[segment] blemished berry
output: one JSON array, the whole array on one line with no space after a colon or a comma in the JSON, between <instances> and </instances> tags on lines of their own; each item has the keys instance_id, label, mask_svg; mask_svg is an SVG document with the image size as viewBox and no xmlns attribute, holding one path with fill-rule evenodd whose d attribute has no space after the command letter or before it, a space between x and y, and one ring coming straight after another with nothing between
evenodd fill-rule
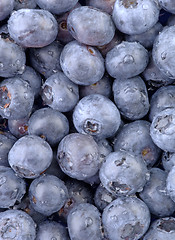
<instances>
[{"instance_id":1,"label":"blemished berry","mask_svg":"<svg viewBox=\"0 0 175 240\"><path fill-rule=\"evenodd\" d=\"M120 125L121 120L120 115L120 114L117 107L116 106L111 100L104 96L99 94L91 94L81 99L78 103L74 109L73 116L73 122L76 129L79 133L88 134L93 136L97 138L97 139L101 139L109 137L115 134L117 131Z\"/></svg>"},{"instance_id":2,"label":"blemished berry","mask_svg":"<svg viewBox=\"0 0 175 240\"><path fill-rule=\"evenodd\" d=\"M88 6L82 6L71 11L68 17L67 22L68 29L74 38L78 41L84 44L86 44L92 46L101 46L110 42L114 36L115 32L115 27L111 17L109 14L99 9Z\"/></svg>"},{"instance_id":3,"label":"blemished berry","mask_svg":"<svg viewBox=\"0 0 175 240\"><path fill-rule=\"evenodd\" d=\"M28 134L28 117L25 118L16 120L14 119L8 119L8 127L10 131L15 137L19 138Z\"/></svg>"},{"instance_id":4,"label":"blemished berry","mask_svg":"<svg viewBox=\"0 0 175 240\"><path fill-rule=\"evenodd\" d=\"M104 229L105 236L110 240L121 240L125 239L130 240L138 240L145 234L149 227L150 221L150 213L148 208L146 204L141 200L136 197L120 197L113 201L109 204L107 206L104 210L102 216L102 221Z\"/></svg>"},{"instance_id":5,"label":"blemished berry","mask_svg":"<svg viewBox=\"0 0 175 240\"><path fill-rule=\"evenodd\" d=\"M164 217L166 218L161 218L156 220L151 224L149 229L147 233L145 235L143 239L144 240L156 239L161 240L165 240L163 239L169 240L173 239L175 236L175 218L171 217Z\"/></svg>"},{"instance_id":6,"label":"blemished berry","mask_svg":"<svg viewBox=\"0 0 175 240\"><path fill-rule=\"evenodd\" d=\"M66 44L61 53L60 58L60 64L63 71L66 76L73 82L80 85L88 85L93 84L100 80L103 77L105 69L104 66L104 60L100 53L98 49L93 47L82 44L76 41L71 41L70 43Z\"/></svg>"},{"instance_id":7,"label":"blemished berry","mask_svg":"<svg viewBox=\"0 0 175 240\"><path fill-rule=\"evenodd\" d=\"M7 210L5 211L0 213L0 238L3 240L7 240L5 239L12 240L35 240L36 236L36 225L32 218L26 213L24 211L20 210Z\"/></svg>"},{"instance_id":8,"label":"blemished berry","mask_svg":"<svg viewBox=\"0 0 175 240\"><path fill-rule=\"evenodd\" d=\"M12 78L4 79L0 84L0 113L4 118L11 119L21 119L26 117L31 113L34 101L34 92L33 92L31 87L28 82L25 81L18 77L16 77Z\"/></svg>"},{"instance_id":9,"label":"blemished berry","mask_svg":"<svg viewBox=\"0 0 175 240\"><path fill-rule=\"evenodd\" d=\"M10 36L16 43L24 47L32 47L34 48L47 46L55 40L58 32L58 25L56 20L52 14L48 11L40 9L20 9L16 11L10 16L10 17L8 21L8 28Z\"/></svg>"},{"instance_id":10,"label":"blemished berry","mask_svg":"<svg viewBox=\"0 0 175 240\"><path fill-rule=\"evenodd\" d=\"M53 157L53 153L51 148L49 144L43 139L37 136L33 135L26 135L17 140L13 146L10 150L8 156L8 160L11 167L20 177L29 178L33 179L41 175L50 165ZM22 151L20 150L23 149Z\"/></svg>"}]
</instances>

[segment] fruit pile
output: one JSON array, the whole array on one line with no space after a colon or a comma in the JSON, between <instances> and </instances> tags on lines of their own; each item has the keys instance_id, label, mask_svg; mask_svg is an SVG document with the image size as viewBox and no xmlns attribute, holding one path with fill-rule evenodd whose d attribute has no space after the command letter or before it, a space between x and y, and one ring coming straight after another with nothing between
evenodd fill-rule
<instances>
[{"instance_id":1,"label":"fruit pile","mask_svg":"<svg viewBox=\"0 0 175 240\"><path fill-rule=\"evenodd\" d=\"M175 0L26 0L0 0L0 7L0 240L145 240L175 240L175 39Z\"/></svg>"}]
</instances>

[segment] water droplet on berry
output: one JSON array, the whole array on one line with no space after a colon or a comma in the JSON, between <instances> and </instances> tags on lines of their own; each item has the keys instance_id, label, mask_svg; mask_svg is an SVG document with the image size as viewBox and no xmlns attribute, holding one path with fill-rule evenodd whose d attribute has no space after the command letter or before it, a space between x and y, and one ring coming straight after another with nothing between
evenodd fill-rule
<instances>
[{"instance_id":1,"label":"water droplet on berry","mask_svg":"<svg viewBox=\"0 0 175 240\"><path fill-rule=\"evenodd\" d=\"M6 181L7 180L6 177L1 177L0 180L0 185L3 185Z\"/></svg>"},{"instance_id":2,"label":"water droplet on berry","mask_svg":"<svg viewBox=\"0 0 175 240\"><path fill-rule=\"evenodd\" d=\"M145 11L146 10L150 7L146 4L143 4L142 7Z\"/></svg>"},{"instance_id":3,"label":"water droplet on berry","mask_svg":"<svg viewBox=\"0 0 175 240\"><path fill-rule=\"evenodd\" d=\"M161 55L161 59L164 60L166 59L167 53L166 52L162 52Z\"/></svg>"},{"instance_id":4,"label":"water droplet on berry","mask_svg":"<svg viewBox=\"0 0 175 240\"><path fill-rule=\"evenodd\" d=\"M132 55L126 55L123 60L124 63L130 63L134 62L134 59Z\"/></svg>"},{"instance_id":5,"label":"water droplet on berry","mask_svg":"<svg viewBox=\"0 0 175 240\"><path fill-rule=\"evenodd\" d=\"M86 227L88 227L93 224L93 222L92 218L89 217L85 219L85 223Z\"/></svg>"}]
</instances>

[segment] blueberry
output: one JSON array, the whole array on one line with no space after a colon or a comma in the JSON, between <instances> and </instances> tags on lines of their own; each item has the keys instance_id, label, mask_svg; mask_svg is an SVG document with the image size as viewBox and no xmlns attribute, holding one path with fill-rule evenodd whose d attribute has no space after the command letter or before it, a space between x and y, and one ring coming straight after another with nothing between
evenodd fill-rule
<instances>
[{"instance_id":1,"label":"blueberry","mask_svg":"<svg viewBox=\"0 0 175 240\"><path fill-rule=\"evenodd\" d=\"M19 46L13 42L8 39L3 39L1 35L0 40L0 76L3 77L7 78L8 77L12 77L16 75L17 74L21 74L23 73L25 69L26 57L23 49Z\"/></svg>"},{"instance_id":2,"label":"blueberry","mask_svg":"<svg viewBox=\"0 0 175 240\"><path fill-rule=\"evenodd\" d=\"M91 6L95 8L98 8L105 12L109 13L107 14L112 14L113 9L115 1L116 0L86 0L86 5Z\"/></svg>"},{"instance_id":3,"label":"blueberry","mask_svg":"<svg viewBox=\"0 0 175 240\"><path fill-rule=\"evenodd\" d=\"M163 31L159 34L154 43L152 53L153 59L156 65L163 74L172 79L174 79L175 77L175 71L174 67L175 63L174 58L174 48L175 44L173 40L175 35L175 26L171 26L163 29Z\"/></svg>"},{"instance_id":4,"label":"blueberry","mask_svg":"<svg viewBox=\"0 0 175 240\"><path fill-rule=\"evenodd\" d=\"M125 239L130 240L137 240L139 239L145 234L149 227L150 221L150 213L148 208L146 204L142 201L136 197L120 197L110 203L104 210L102 216L102 221L104 229L105 235L109 240L121 240Z\"/></svg>"},{"instance_id":5,"label":"blueberry","mask_svg":"<svg viewBox=\"0 0 175 240\"><path fill-rule=\"evenodd\" d=\"M97 208L101 211L103 211L104 208L114 200L116 199L116 195L115 197L112 193L110 193L101 183L96 189L94 196L94 202Z\"/></svg>"},{"instance_id":6,"label":"blueberry","mask_svg":"<svg viewBox=\"0 0 175 240\"><path fill-rule=\"evenodd\" d=\"M45 221L41 223L38 226L36 234L36 240L68 240L70 239L68 235L67 229L59 223L54 221Z\"/></svg>"},{"instance_id":7,"label":"blueberry","mask_svg":"<svg viewBox=\"0 0 175 240\"><path fill-rule=\"evenodd\" d=\"M68 191L63 181L56 177L57 176L49 175L42 175L31 182L29 189L29 196L30 202L33 208L38 212L44 215L49 216L55 212L59 211L63 206L68 198Z\"/></svg>"},{"instance_id":8,"label":"blueberry","mask_svg":"<svg viewBox=\"0 0 175 240\"><path fill-rule=\"evenodd\" d=\"M147 89L145 84L141 77L136 77L130 78L128 79L118 78L114 81L113 85L113 89L114 101L124 118L126 118L130 120L135 120L143 118L148 112L149 110L149 102Z\"/></svg>"},{"instance_id":9,"label":"blueberry","mask_svg":"<svg viewBox=\"0 0 175 240\"><path fill-rule=\"evenodd\" d=\"M167 173L162 170L158 168L152 168L150 171L150 178L145 185L142 192L138 194L148 207L151 213L159 217L163 217L172 215L175 210L175 204L167 193L166 186Z\"/></svg>"},{"instance_id":10,"label":"blueberry","mask_svg":"<svg viewBox=\"0 0 175 240\"><path fill-rule=\"evenodd\" d=\"M162 8L166 11L170 13L175 14L175 8L174 1L172 0L158 0L159 3L161 7Z\"/></svg>"},{"instance_id":11,"label":"blueberry","mask_svg":"<svg viewBox=\"0 0 175 240\"><path fill-rule=\"evenodd\" d=\"M174 178L175 174L175 167L173 166L169 172L166 180L166 184L167 192L173 201L175 202L175 186L174 188L175 184L175 176Z\"/></svg>"},{"instance_id":12,"label":"blueberry","mask_svg":"<svg viewBox=\"0 0 175 240\"><path fill-rule=\"evenodd\" d=\"M58 30L58 26L56 20L53 15L49 12L45 10L37 9L20 9L13 13L10 17L8 21L8 31L9 29L10 36L16 43L24 47L35 47L33 48L42 47L48 45L54 41L57 35Z\"/></svg>"},{"instance_id":13,"label":"blueberry","mask_svg":"<svg viewBox=\"0 0 175 240\"><path fill-rule=\"evenodd\" d=\"M115 78L130 78L136 76L144 71L148 63L149 58L148 57L148 53L147 51L140 43L136 42L129 42L123 41L123 42L117 45L108 52L106 56L105 63L106 69L109 74L110 75Z\"/></svg>"},{"instance_id":14,"label":"blueberry","mask_svg":"<svg viewBox=\"0 0 175 240\"><path fill-rule=\"evenodd\" d=\"M141 157L132 155L127 152L123 151L118 151L116 152L110 153L106 158L106 160L102 165L100 169L100 173L99 174L102 185L111 193L116 196L125 196L134 194L141 191L146 183L148 176L149 178L149 173L145 164Z\"/></svg>"},{"instance_id":15,"label":"blueberry","mask_svg":"<svg viewBox=\"0 0 175 240\"><path fill-rule=\"evenodd\" d=\"M160 87L153 95L152 95L150 103L150 108L149 117L150 121L153 121L153 119L155 116L156 115L162 111L168 108L174 108L175 106L175 86L171 85L167 86Z\"/></svg>"},{"instance_id":16,"label":"blueberry","mask_svg":"<svg viewBox=\"0 0 175 240\"><path fill-rule=\"evenodd\" d=\"M28 124L28 133L42 137L52 146L54 146L58 144L61 139L69 133L69 123L67 119L63 114L56 110L52 109L48 107L49 108L42 108L34 112L29 119Z\"/></svg>"},{"instance_id":17,"label":"blueberry","mask_svg":"<svg viewBox=\"0 0 175 240\"><path fill-rule=\"evenodd\" d=\"M157 22L158 21L160 8L157 2L156 1L148 0L133 0L135 1L127 0L116 0L114 6L113 12L112 14L113 20L117 28L122 32L131 35L136 34L140 34L145 32L152 28Z\"/></svg>"},{"instance_id":18,"label":"blueberry","mask_svg":"<svg viewBox=\"0 0 175 240\"><path fill-rule=\"evenodd\" d=\"M53 42L47 46L40 48L31 48L29 52L29 54L30 62L33 68L38 72L43 75L47 78L51 76L53 74L61 70L60 63L60 55L63 48L63 46L57 41L55 41Z\"/></svg>"},{"instance_id":19,"label":"blueberry","mask_svg":"<svg viewBox=\"0 0 175 240\"><path fill-rule=\"evenodd\" d=\"M0 131L0 166L4 166L8 167L9 166L8 159L8 154L10 150L16 141L17 140L10 132L6 132Z\"/></svg>"},{"instance_id":20,"label":"blueberry","mask_svg":"<svg viewBox=\"0 0 175 240\"><path fill-rule=\"evenodd\" d=\"M78 41L85 44L93 46L101 46L110 42L114 36L115 32L115 27L111 17L108 13L104 12L99 9L87 6L82 6L71 11L71 12L68 17L67 22L68 29L74 38Z\"/></svg>"},{"instance_id":21,"label":"blueberry","mask_svg":"<svg viewBox=\"0 0 175 240\"><path fill-rule=\"evenodd\" d=\"M35 0L14 0L14 9L17 10L27 8L31 9L35 9L37 5L36 4Z\"/></svg>"},{"instance_id":22,"label":"blueberry","mask_svg":"<svg viewBox=\"0 0 175 240\"><path fill-rule=\"evenodd\" d=\"M16 176L14 171L9 167L0 166L0 208L8 208L12 206L17 202L20 202L26 192L26 185L24 180L17 176Z\"/></svg>"},{"instance_id":23,"label":"blueberry","mask_svg":"<svg viewBox=\"0 0 175 240\"><path fill-rule=\"evenodd\" d=\"M146 48L152 48L153 44L155 39L159 33L160 32L162 31L163 27L160 22L157 22L154 26L147 31L141 34L125 35L125 40L130 42L134 42L134 41L138 42Z\"/></svg>"},{"instance_id":24,"label":"blueberry","mask_svg":"<svg viewBox=\"0 0 175 240\"><path fill-rule=\"evenodd\" d=\"M161 158L163 167L167 173L168 172L169 172L175 164L175 153L165 152L162 153L162 158Z\"/></svg>"},{"instance_id":25,"label":"blueberry","mask_svg":"<svg viewBox=\"0 0 175 240\"><path fill-rule=\"evenodd\" d=\"M0 21L1 21L7 18L12 12L14 8L14 0L1 0L0 5Z\"/></svg>"},{"instance_id":26,"label":"blueberry","mask_svg":"<svg viewBox=\"0 0 175 240\"><path fill-rule=\"evenodd\" d=\"M161 240L170 240L174 238L175 236L175 218L171 217L164 217L166 218L161 218L154 221L151 225L148 232L146 234L143 239L144 240L156 239Z\"/></svg>"},{"instance_id":27,"label":"blueberry","mask_svg":"<svg viewBox=\"0 0 175 240\"><path fill-rule=\"evenodd\" d=\"M48 10L50 12L54 14L60 15L61 14L66 12L70 10L75 6L78 1L78 0L49 0L49 2L46 0L35 0L38 6L42 9Z\"/></svg>"},{"instance_id":28,"label":"blueberry","mask_svg":"<svg viewBox=\"0 0 175 240\"><path fill-rule=\"evenodd\" d=\"M98 240L102 240L101 225L101 215L98 210L94 205L87 203L83 203L76 206L69 212L68 219L67 221L69 234L71 239L81 240L84 239Z\"/></svg>"},{"instance_id":29,"label":"blueberry","mask_svg":"<svg viewBox=\"0 0 175 240\"><path fill-rule=\"evenodd\" d=\"M142 73L144 79L146 83L154 89L159 87L168 85L173 83L174 81L174 79L171 79L159 70L159 69L154 62L152 56L151 57L149 63L146 68Z\"/></svg>"},{"instance_id":30,"label":"blueberry","mask_svg":"<svg viewBox=\"0 0 175 240\"><path fill-rule=\"evenodd\" d=\"M109 137L115 134L118 129L120 125L121 120L119 111L118 110L114 103L109 99L102 95L98 94L91 94L81 99L78 103L74 109L73 116L73 121L74 125L78 132L91 135L99 139L101 139Z\"/></svg>"},{"instance_id":31,"label":"blueberry","mask_svg":"<svg viewBox=\"0 0 175 240\"><path fill-rule=\"evenodd\" d=\"M66 44L61 53L60 60L61 67L65 75L72 81L77 84L82 85L88 85L93 84L100 80L103 77L105 69L104 68L104 60L100 53L96 48L82 44L81 44L76 41L71 41L70 43Z\"/></svg>"},{"instance_id":32,"label":"blueberry","mask_svg":"<svg viewBox=\"0 0 175 240\"><path fill-rule=\"evenodd\" d=\"M15 137L19 138L28 134L28 117L25 118L16 120L14 119L9 119L8 122L8 127L10 131Z\"/></svg>"},{"instance_id":33,"label":"blueberry","mask_svg":"<svg viewBox=\"0 0 175 240\"><path fill-rule=\"evenodd\" d=\"M36 234L36 225L31 217L26 213L20 210L7 210L5 211L0 213L0 238L3 240L7 240L5 239L12 240L35 240Z\"/></svg>"},{"instance_id":34,"label":"blueberry","mask_svg":"<svg viewBox=\"0 0 175 240\"><path fill-rule=\"evenodd\" d=\"M42 86L41 96L44 103L44 104L49 106L52 108L61 112L66 112L70 111L74 108L77 103L79 99L79 90L77 85L71 81L60 71L59 72L52 75L47 79L46 80Z\"/></svg>"},{"instance_id":35,"label":"blueberry","mask_svg":"<svg viewBox=\"0 0 175 240\"><path fill-rule=\"evenodd\" d=\"M22 137L16 141L12 148L10 150L8 156L8 160L11 167L19 176L26 178L35 178L39 176L41 174L48 168L51 163L53 157L53 153L51 148L49 144L46 141L39 137L34 135L27 135L23 137Z\"/></svg>"},{"instance_id":36,"label":"blueberry","mask_svg":"<svg viewBox=\"0 0 175 240\"><path fill-rule=\"evenodd\" d=\"M112 81L110 77L106 74L99 80L99 81L93 84L86 86L80 86L79 90L80 94L80 96L81 98L91 94L100 94L105 96L109 98L111 97L112 93Z\"/></svg>"},{"instance_id":37,"label":"blueberry","mask_svg":"<svg viewBox=\"0 0 175 240\"><path fill-rule=\"evenodd\" d=\"M174 152L175 146L175 138L174 140L175 132L174 126L175 116L175 109L173 108L168 108L164 110L157 113L153 119L150 129L150 134L153 141L158 147L165 151Z\"/></svg>"},{"instance_id":38,"label":"blueberry","mask_svg":"<svg viewBox=\"0 0 175 240\"><path fill-rule=\"evenodd\" d=\"M125 150L123 151L128 151L132 154L141 156L144 160L146 164L149 168L152 167L159 158L161 150L154 144L150 135L150 123L146 121L142 120L138 120L131 123L124 125L116 136L114 140L114 151Z\"/></svg>"},{"instance_id":39,"label":"blueberry","mask_svg":"<svg viewBox=\"0 0 175 240\"><path fill-rule=\"evenodd\" d=\"M30 85L35 97L37 97L39 95L42 82L40 75L35 71L32 67L26 66L24 71L23 73L16 76L16 77L20 77L21 78L25 81L29 83L29 85Z\"/></svg>"},{"instance_id":40,"label":"blueberry","mask_svg":"<svg viewBox=\"0 0 175 240\"><path fill-rule=\"evenodd\" d=\"M2 81L1 80L0 87L0 115L8 119L21 119L27 117L31 112L33 106L34 100L34 94L29 84L25 81L18 77L13 77L15 78L9 78Z\"/></svg>"},{"instance_id":41,"label":"blueberry","mask_svg":"<svg viewBox=\"0 0 175 240\"><path fill-rule=\"evenodd\" d=\"M73 178L75 178L79 180L83 180L92 176L97 172L100 166L99 152L97 143L94 140L91 136L86 135L78 133L73 133L65 136L61 141L58 146L57 154L58 162L63 172L67 174L69 176Z\"/></svg>"}]
</instances>

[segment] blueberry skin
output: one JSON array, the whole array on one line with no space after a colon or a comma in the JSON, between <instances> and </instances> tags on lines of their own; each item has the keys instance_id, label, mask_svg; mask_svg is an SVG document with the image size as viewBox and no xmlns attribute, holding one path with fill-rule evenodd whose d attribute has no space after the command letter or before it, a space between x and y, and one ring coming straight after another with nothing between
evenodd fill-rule
<instances>
[{"instance_id":1,"label":"blueberry skin","mask_svg":"<svg viewBox=\"0 0 175 240\"><path fill-rule=\"evenodd\" d=\"M175 45L174 41L175 31L175 26L171 26L163 29L163 30L157 37L154 43L152 52L152 56L155 63L159 70L168 77L172 79L174 79L175 77L175 70L174 65L175 67L174 54L174 49Z\"/></svg>"},{"instance_id":2,"label":"blueberry skin","mask_svg":"<svg viewBox=\"0 0 175 240\"><path fill-rule=\"evenodd\" d=\"M110 98L112 94L112 81L110 77L108 76L110 75L105 74L99 81L93 84L86 86L80 86L79 90L80 96L81 98L91 94L100 94L105 96L106 97Z\"/></svg>"},{"instance_id":3,"label":"blueberry skin","mask_svg":"<svg viewBox=\"0 0 175 240\"><path fill-rule=\"evenodd\" d=\"M5 211L0 213L0 238L3 240L7 239L10 240L35 240L36 234L36 225L32 218L26 213L24 211L18 210L7 210Z\"/></svg>"},{"instance_id":4,"label":"blueberry skin","mask_svg":"<svg viewBox=\"0 0 175 240\"><path fill-rule=\"evenodd\" d=\"M4 166L9 167L8 158L8 154L13 145L16 141L17 140L10 132L6 132L0 131L0 166Z\"/></svg>"},{"instance_id":5,"label":"blueberry skin","mask_svg":"<svg viewBox=\"0 0 175 240\"><path fill-rule=\"evenodd\" d=\"M59 143L61 139L69 133L69 124L68 120L63 114L56 110L49 108L43 108L34 112L30 117L28 123L28 133L31 134L43 137L51 146L55 146Z\"/></svg>"},{"instance_id":6,"label":"blueberry skin","mask_svg":"<svg viewBox=\"0 0 175 240\"><path fill-rule=\"evenodd\" d=\"M36 0L14 0L14 9L17 10L26 8L29 9L27 8L31 9L35 9L37 5L35 1Z\"/></svg>"},{"instance_id":7,"label":"blueberry skin","mask_svg":"<svg viewBox=\"0 0 175 240\"><path fill-rule=\"evenodd\" d=\"M37 177L41 174L48 168L51 163L53 157L53 153L51 148L49 144L43 139L37 136L33 135L27 135L23 137L22 137L16 141L12 148L10 150L8 156L8 160L11 167L17 174L21 177L32 179Z\"/></svg>"},{"instance_id":8,"label":"blueberry skin","mask_svg":"<svg viewBox=\"0 0 175 240\"><path fill-rule=\"evenodd\" d=\"M155 64L152 57L151 55L149 63L146 68L142 73L142 75L144 79L145 82L152 87L154 88L152 89L157 88L163 86L165 86L173 83L174 81L174 79L171 79L161 72L157 66Z\"/></svg>"},{"instance_id":9,"label":"blueberry skin","mask_svg":"<svg viewBox=\"0 0 175 240\"><path fill-rule=\"evenodd\" d=\"M7 18L12 12L14 8L14 0L1 0L0 5L0 21L1 21Z\"/></svg>"},{"instance_id":10,"label":"blueberry skin","mask_svg":"<svg viewBox=\"0 0 175 240\"><path fill-rule=\"evenodd\" d=\"M55 18L54 17L51 13L45 10L37 9L21 9L14 12L13 13L10 17L8 21L8 28L10 36L16 43L24 47L32 47L34 48L47 46L55 40L58 32L58 25Z\"/></svg>"},{"instance_id":11,"label":"blueberry skin","mask_svg":"<svg viewBox=\"0 0 175 240\"><path fill-rule=\"evenodd\" d=\"M13 42L7 39L3 39L1 35L0 40L0 76L6 78L15 76L17 74L21 74L24 72L25 68L26 58L24 50L19 46Z\"/></svg>"},{"instance_id":12,"label":"blueberry skin","mask_svg":"<svg viewBox=\"0 0 175 240\"><path fill-rule=\"evenodd\" d=\"M113 9L115 1L116 0L99 0L101 1L97 0L86 0L86 5L91 6L95 8L97 8L103 11L109 13L107 14L112 14Z\"/></svg>"},{"instance_id":13,"label":"blueberry skin","mask_svg":"<svg viewBox=\"0 0 175 240\"><path fill-rule=\"evenodd\" d=\"M174 108L175 106L175 86L171 85L167 86L164 86L160 88L152 95L150 103L150 107L149 118L152 123L153 119L155 116L156 115L162 111L168 108Z\"/></svg>"},{"instance_id":14,"label":"blueberry skin","mask_svg":"<svg viewBox=\"0 0 175 240\"><path fill-rule=\"evenodd\" d=\"M155 116L153 119L150 129L150 134L153 141L158 147L165 151L174 152L175 150L175 139L174 141L175 135L174 125L175 117L175 109L173 108L168 108L164 110L155 115Z\"/></svg>"},{"instance_id":15,"label":"blueberry skin","mask_svg":"<svg viewBox=\"0 0 175 240\"><path fill-rule=\"evenodd\" d=\"M146 165L141 157L133 155L127 152L122 151L118 151L116 152L110 153L106 158L106 160L102 165L100 169L99 175L102 185L111 193L116 196L125 196L132 195L138 192L142 191L143 188L146 183L148 176L149 178L149 173L147 168Z\"/></svg>"},{"instance_id":16,"label":"blueberry skin","mask_svg":"<svg viewBox=\"0 0 175 240\"><path fill-rule=\"evenodd\" d=\"M114 101L120 112L123 117L130 120L135 120L143 118L148 112L149 110L149 102L147 89L145 84L141 77L137 76L138 77L128 78L130 79L117 78L113 83L113 89Z\"/></svg>"},{"instance_id":17,"label":"blueberry skin","mask_svg":"<svg viewBox=\"0 0 175 240\"><path fill-rule=\"evenodd\" d=\"M114 6L112 15L113 19L114 22L117 28L122 32L126 34L132 35L135 34L139 34L143 33L147 31L155 25L158 21L160 8L157 2L156 1L148 0L138 0L130 1L120 0L116 0Z\"/></svg>"},{"instance_id":18,"label":"blueberry skin","mask_svg":"<svg viewBox=\"0 0 175 240\"><path fill-rule=\"evenodd\" d=\"M146 121L142 120L138 120L131 123L127 124L125 124L121 129L117 135L114 141L114 151L117 151L122 150L130 152L132 154L141 156L149 168L152 167L159 158L160 154L160 150L154 143L150 135L150 123Z\"/></svg>"},{"instance_id":19,"label":"blueberry skin","mask_svg":"<svg viewBox=\"0 0 175 240\"><path fill-rule=\"evenodd\" d=\"M59 219L60 217L62 221L67 223L67 219L68 215L73 208L78 205L82 203L88 203L93 204L93 192L90 186L82 181L79 181L75 179L69 178L66 181L65 179L66 188L67 186L69 198L68 199L64 205L59 211L58 214L57 212Z\"/></svg>"},{"instance_id":20,"label":"blueberry skin","mask_svg":"<svg viewBox=\"0 0 175 240\"><path fill-rule=\"evenodd\" d=\"M105 235L109 240L121 240L125 239L130 240L139 240L145 233L148 230L150 222L150 213L148 208L146 204L141 200L136 197L120 197L110 203L104 210L102 216L102 221L104 229Z\"/></svg>"},{"instance_id":21,"label":"blueberry skin","mask_svg":"<svg viewBox=\"0 0 175 240\"><path fill-rule=\"evenodd\" d=\"M102 240L101 225L101 215L97 208L93 205L88 203L83 203L74 207L70 212L68 216L67 225L68 223L68 229L70 237L71 240L75 239L78 240L86 239L97 240Z\"/></svg>"},{"instance_id":22,"label":"blueberry skin","mask_svg":"<svg viewBox=\"0 0 175 240\"><path fill-rule=\"evenodd\" d=\"M173 13L168 19L167 24L167 26L171 26L175 25L175 17Z\"/></svg>"},{"instance_id":23,"label":"blueberry skin","mask_svg":"<svg viewBox=\"0 0 175 240\"><path fill-rule=\"evenodd\" d=\"M53 221L45 221L41 223L38 226L36 234L36 240L55 240L70 240L66 227L62 226L60 223Z\"/></svg>"},{"instance_id":24,"label":"blueberry skin","mask_svg":"<svg viewBox=\"0 0 175 240\"><path fill-rule=\"evenodd\" d=\"M43 75L47 78L49 77L60 70L61 70L60 61L60 55L63 48L63 46L57 41L55 41L53 42L47 46L40 48L32 48L29 50L29 54L30 62L33 68L38 72Z\"/></svg>"},{"instance_id":25,"label":"blueberry skin","mask_svg":"<svg viewBox=\"0 0 175 240\"><path fill-rule=\"evenodd\" d=\"M35 97L38 97L40 90L42 82L41 76L31 67L30 66L26 66L24 71L23 73L16 76L17 77L19 77L23 79L24 81L28 82L31 87L32 91L33 92Z\"/></svg>"},{"instance_id":26,"label":"blueberry skin","mask_svg":"<svg viewBox=\"0 0 175 240\"><path fill-rule=\"evenodd\" d=\"M158 0L159 3L161 7L162 8L166 11L170 13L175 14L175 8L174 1L172 0Z\"/></svg>"},{"instance_id":27,"label":"blueberry skin","mask_svg":"<svg viewBox=\"0 0 175 240\"><path fill-rule=\"evenodd\" d=\"M77 4L78 0L49 0L49 2L46 0L35 0L38 6L42 9L48 10L50 12L54 14L59 15L64 13L70 10Z\"/></svg>"},{"instance_id":28,"label":"blueberry skin","mask_svg":"<svg viewBox=\"0 0 175 240\"><path fill-rule=\"evenodd\" d=\"M58 146L57 154L58 162L61 168L64 173L71 177L79 180L83 180L92 176L95 175L98 170L100 166L99 153L98 146L94 139L90 136L78 133L71 133L64 137L61 141Z\"/></svg>"},{"instance_id":29,"label":"blueberry skin","mask_svg":"<svg viewBox=\"0 0 175 240\"><path fill-rule=\"evenodd\" d=\"M140 198L143 200L148 207L151 213L159 217L163 217L172 215L175 210L175 204L167 193L166 186L167 173L164 171L158 168L152 168L150 171L150 178L145 185L142 192L139 193Z\"/></svg>"},{"instance_id":30,"label":"blueberry skin","mask_svg":"<svg viewBox=\"0 0 175 240\"><path fill-rule=\"evenodd\" d=\"M175 182L175 176L174 178L175 174L175 167L173 166L169 172L166 180L166 184L167 192L172 200L175 202L175 186L174 188L175 184L174 186Z\"/></svg>"},{"instance_id":31,"label":"blueberry skin","mask_svg":"<svg viewBox=\"0 0 175 240\"><path fill-rule=\"evenodd\" d=\"M8 208L14 206L16 202L20 202L26 192L26 185L24 180L17 176L13 170L9 167L0 166L0 208Z\"/></svg>"},{"instance_id":32,"label":"blueberry skin","mask_svg":"<svg viewBox=\"0 0 175 240\"><path fill-rule=\"evenodd\" d=\"M152 28L145 32L141 34L127 35L125 35L125 40L129 42L138 42L146 48L150 49L151 47L152 49L153 44L155 39L159 33L160 32L162 31L163 27L160 22L157 22Z\"/></svg>"},{"instance_id":33,"label":"blueberry skin","mask_svg":"<svg viewBox=\"0 0 175 240\"><path fill-rule=\"evenodd\" d=\"M114 200L116 199L116 195L115 197L112 193L110 193L101 183L96 189L94 196L94 202L96 206L99 210L99 211L103 211L104 208Z\"/></svg>"},{"instance_id":34,"label":"blueberry skin","mask_svg":"<svg viewBox=\"0 0 175 240\"><path fill-rule=\"evenodd\" d=\"M88 85L93 84L100 80L103 77L105 69L104 66L104 60L100 53L96 48L89 46L87 46L76 41L71 41L70 43L66 44L61 53L60 58L60 64L63 71L66 76L73 82L80 85Z\"/></svg>"},{"instance_id":35,"label":"blueberry skin","mask_svg":"<svg viewBox=\"0 0 175 240\"><path fill-rule=\"evenodd\" d=\"M0 113L2 117L9 119L21 119L27 117L31 112L33 106L34 100L34 94L29 84L25 81L18 77L16 77L12 78L4 79L0 84Z\"/></svg>"},{"instance_id":36,"label":"blueberry skin","mask_svg":"<svg viewBox=\"0 0 175 240\"><path fill-rule=\"evenodd\" d=\"M166 218L161 218L154 221L151 225L148 231L144 237L143 240L157 239L160 240L170 240L174 239L175 235L175 218L171 217L164 217Z\"/></svg>"},{"instance_id":37,"label":"blueberry skin","mask_svg":"<svg viewBox=\"0 0 175 240\"><path fill-rule=\"evenodd\" d=\"M120 114L115 104L109 99L102 95L98 94L91 94L81 99L78 103L74 109L73 116L73 122L76 129L79 133L88 134L93 136L97 138L98 139L103 139L111 136L115 134L119 127L121 121Z\"/></svg>"},{"instance_id":38,"label":"blueberry skin","mask_svg":"<svg viewBox=\"0 0 175 240\"><path fill-rule=\"evenodd\" d=\"M14 119L8 119L8 127L11 133L17 138L19 138L28 134L28 117L25 118L16 120Z\"/></svg>"},{"instance_id":39,"label":"blueberry skin","mask_svg":"<svg viewBox=\"0 0 175 240\"><path fill-rule=\"evenodd\" d=\"M77 85L68 79L65 75L65 74L60 71L59 72L52 75L47 79L46 80L42 86L41 96L43 101L45 105L47 105L52 108L61 112L66 112L70 111L74 108L77 103L79 99L79 92L78 85Z\"/></svg>"},{"instance_id":40,"label":"blueberry skin","mask_svg":"<svg viewBox=\"0 0 175 240\"><path fill-rule=\"evenodd\" d=\"M107 53L105 60L105 63L106 69L109 74L110 75L115 78L130 78L138 75L144 71L149 61L148 52L140 43L136 42L129 42L123 41L123 42L117 45Z\"/></svg>"},{"instance_id":41,"label":"blueberry skin","mask_svg":"<svg viewBox=\"0 0 175 240\"><path fill-rule=\"evenodd\" d=\"M68 191L63 181L56 177L57 176L49 175L42 175L31 182L29 189L29 196L30 202L32 206L35 210L36 211L44 215L49 216L55 212L59 211L63 206L68 198Z\"/></svg>"},{"instance_id":42,"label":"blueberry skin","mask_svg":"<svg viewBox=\"0 0 175 240\"><path fill-rule=\"evenodd\" d=\"M110 42L114 36L115 32L115 27L111 17L108 13L104 12L99 9L88 6L83 6L72 10L67 19L67 25L68 29L72 35L78 42L92 46L101 46Z\"/></svg>"},{"instance_id":43,"label":"blueberry skin","mask_svg":"<svg viewBox=\"0 0 175 240\"><path fill-rule=\"evenodd\" d=\"M168 172L173 168L171 167L175 166L175 153L165 152L163 152L162 155L161 159L163 167L167 173Z\"/></svg>"}]
</instances>

